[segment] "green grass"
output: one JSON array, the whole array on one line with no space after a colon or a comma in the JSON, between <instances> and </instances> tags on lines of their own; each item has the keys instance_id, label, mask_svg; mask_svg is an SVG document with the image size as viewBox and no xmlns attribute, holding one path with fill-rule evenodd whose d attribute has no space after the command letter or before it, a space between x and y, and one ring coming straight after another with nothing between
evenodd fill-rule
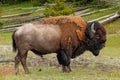
<instances>
[{"instance_id":1,"label":"green grass","mask_svg":"<svg viewBox=\"0 0 120 80\"><path fill-rule=\"evenodd\" d=\"M32 12L36 9L22 9L24 10L20 10L8 11L1 13L1 16L14 14L18 14L28 12Z\"/></svg>"},{"instance_id":2,"label":"green grass","mask_svg":"<svg viewBox=\"0 0 120 80\"><path fill-rule=\"evenodd\" d=\"M99 11L93 14L87 15L89 16L84 16L83 18L88 21L101 17L107 15L114 13L115 13L115 12L120 10L120 6L116 7L115 8L111 10L112 9L108 10L107 10L99 12Z\"/></svg>"},{"instance_id":3,"label":"green grass","mask_svg":"<svg viewBox=\"0 0 120 80\"><path fill-rule=\"evenodd\" d=\"M16 18L5 18L0 20L2 20L1 22L3 23L3 28L4 26L15 25L15 24L27 23L28 21L27 20L28 20L28 17L30 17L30 15L29 16L25 16L25 17L24 16L20 16ZM30 22L30 21L29 22Z\"/></svg>"},{"instance_id":4,"label":"green grass","mask_svg":"<svg viewBox=\"0 0 120 80\"><path fill-rule=\"evenodd\" d=\"M0 6L0 16L9 15L21 13L29 12L33 12L30 16L38 16L42 13L44 13L42 11L34 12L32 11L34 11L40 8L40 6L36 6L34 7L30 1L26 1L28 2L23 2L18 4L8 5L6 5ZM12 18L4 18L6 19L1 19L2 22L5 23L7 22L7 19L9 21L14 19ZM32 9L22 9L22 10L19 8L34 8ZM42 5L41 8L43 7ZM18 18L17 16L16 19ZM7 24L3 24L5 25ZM13 21L13 22L14 22L15 21Z\"/></svg>"},{"instance_id":5,"label":"green grass","mask_svg":"<svg viewBox=\"0 0 120 80\"><path fill-rule=\"evenodd\" d=\"M22 2L22 3L10 5L5 5L1 6L2 10L5 11L11 9L18 8L22 8L31 7L32 6L31 2Z\"/></svg>"},{"instance_id":6,"label":"green grass","mask_svg":"<svg viewBox=\"0 0 120 80\"><path fill-rule=\"evenodd\" d=\"M28 9L20 10L4 11L7 10L11 9L14 8L12 9L17 8L24 8L28 7L26 8L32 7L32 4L29 2L26 2L22 3L14 5L5 6L1 6L0 9L3 9L1 10L2 12L1 11L0 16L6 15L15 14L26 12L29 12L37 10L37 8L33 9ZM119 10L120 10L120 7L116 7L113 9L107 10L100 12L96 12L95 14L87 15L89 16L84 16L83 18L88 21L91 20L104 16L109 14L114 13ZM1 21L3 24L3 26L5 26L14 24L25 23L23 22L24 20L25 19L18 17L14 18L9 18L1 19ZM37 16L43 13L43 11L37 11L39 12L34 12L30 15L28 16Z\"/></svg>"},{"instance_id":7,"label":"green grass","mask_svg":"<svg viewBox=\"0 0 120 80\"><path fill-rule=\"evenodd\" d=\"M120 42L120 34L114 34L112 35L108 35L108 41L106 46L110 47L119 48L120 48L120 44L119 46Z\"/></svg>"},{"instance_id":8,"label":"green grass","mask_svg":"<svg viewBox=\"0 0 120 80\"><path fill-rule=\"evenodd\" d=\"M120 47L116 48L112 47L106 47L101 51L101 55L104 55L112 57L120 57L119 53L120 55L120 53L119 49L120 51Z\"/></svg>"},{"instance_id":9,"label":"green grass","mask_svg":"<svg viewBox=\"0 0 120 80\"><path fill-rule=\"evenodd\" d=\"M32 73L27 75L28 74L24 74L23 71L20 73L20 75L15 76L17 75L4 76L0 76L0 80L10 80L8 79L15 80L108 80L119 79L120 73L116 71L109 72L109 73L98 70L99 71L94 70L91 68L88 69L79 67L75 68L74 67L74 71L70 73L62 73L61 71L54 67L48 67L42 66L40 67L33 67L35 68L31 67L30 69ZM39 69L42 68L42 71L40 72L37 70Z\"/></svg>"},{"instance_id":10,"label":"green grass","mask_svg":"<svg viewBox=\"0 0 120 80\"><path fill-rule=\"evenodd\" d=\"M26 18L32 16L30 17L34 16L38 16L43 13L41 12L43 11L34 12L36 10L40 8L36 7L32 8L34 9L18 9L21 8L29 8L33 7L31 3L32 2L25 2L21 3L13 5L10 5L6 6L8 5L0 6L0 16L2 16L16 14L28 12L33 12L32 14L31 14L27 16L24 16L20 17L22 16L18 17L5 18L1 18L0 21L1 23L2 21L4 27L5 26L16 24L24 23L26 21L24 21ZM12 9L14 10L11 10Z\"/></svg>"},{"instance_id":11,"label":"green grass","mask_svg":"<svg viewBox=\"0 0 120 80\"><path fill-rule=\"evenodd\" d=\"M115 66L120 65L115 63L118 62L113 60L119 59L118 60L119 62L120 52L120 32L120 23L119 21L120 19L117 20L116 21L106 24L105 27L107 31L107 39L106 46L103 50L102 48L100 55L98 57L94 57L90 52L86 52L82 55L80 57L84 59L89 58L91 59L89 60L93 60L93 63L89 64L88 66L84 66L84 64L80 64L80 65L76 67L72 67L72 69L73 71L69 73L64 73L59 69L54 66L49 66L41 65L34 67L30 67L29 65L29 69L31 73L32 74L25 74L21 65L20 66L20 74L16 76L17 75L3 75L5 76L0 75L0 80L119 80L120 76L120 70ZM11 38L12 32L0 32L0 45L10 45L12 44L12 40ZM91 20L105 15L113 13L119 10L120 10L120 7L112 10L100 12L98 12L94 14L87 16L83 17L87 20ZM22 7L30 7L31 5L32 4L26 2L22 4L13 5L9 6L4 6L4 9L8 9ZM16 55L16 53L11 52L13 51L8 51L0 50L0 56L6 56L14 58ZM9 67L8 66L14 67L13 63L0 63L0 68L5 66ZM36 55L29 52L28 57L33 57L37 58L40 56L36 56ZM49 59L54 56L56 56L53 54L52 54L44 56L47 57ZM16 12L18 11L14 12L9 12L8 10L8 13L6 11L5 14L18 13ZM38 12L31 15L40 15L38 14L42 12ZM37 71L40 69L42 69L42 71ZM95 63L94 61L99 62L99 63ZM29 58L27 62L30 62ZM104 67L101 68L101 66L102 66L106 66ZM100 66L99 64L101 64L102 65ZM114 66L111 68L109 67ZM108 57L110 58L105 58ZM107 65L104 64L106 63ZM2 14L3 16L3 13ZM109 64L111 65L108 65Z\"/></svg>"},{"instance_id":12,"label":"green grass","mask_svg":"<svg viewBox=\"0 0 120 80\"><path fill-rule=\"evenodd\" d=\"M40 11L38 12L34 12L31 14L27 16L23 16L12 18L5 18L1 19L1 21L0 22L4 24L2 25L5 26L17 24L25 23L29 22L30 23L29 19L28 18L36 16L39 16L43 13ZM34 21L41 20L39 19L35 20L32 21Z\"/></svg>"},{"instance_id":13,"label":"green grass","mask_svg":"<svg viewBox=\"0 0 120 80\"><path fill-rule=\"evenodd\" d=\"M12 35L12 32L0 32L0 44L2 45L7 44L11 44L12 42L12 37L11 39Z\"/></svg>"},{"instance_id":14,"label":"green grass","mask_svg":"<svg viewBox=\"0 0 120 80\"><path fill-rule=\"evenodd\" d=\"M35 7L32 9L22 9L22 10L19 8L29 8L33 7L32 3L30 1L28 2L23 2L18 4L10 5L6 6L8 5L0 6L0 13L1 11L0 16L7 15L15 14L27 12L31 12L32 10L32 12L40 8L37 8L40 6ZM37 14L37 15L42 12L40 11L36 12L34 12L33 15ZM14 10L11 10L12 9Z\"/></svg>"},{"instance_id":15,"label":"green grass","mask_svg":"<svg viewBox=\"0 0 120 80\"><path fill-rule=\"evenodd\" d=\"M120 33L120 19L118 19L114 21L105 25L106 30L108 34Z\"/></svg>"},{"instance_id":16,"label":"green grass","mask_svg":"<svg viewBox=\"0 0 120 80\"><path fill-rule=\"evenodd\" d=\"M113 56L116 57L120 57L119 53L120 55L120 50L119 52L120 48L120 34L114 34L112 35L108 35L107 38L106 47L100 52L104 55L105 55L113 57Z\"/></svg>"}]
</instances>

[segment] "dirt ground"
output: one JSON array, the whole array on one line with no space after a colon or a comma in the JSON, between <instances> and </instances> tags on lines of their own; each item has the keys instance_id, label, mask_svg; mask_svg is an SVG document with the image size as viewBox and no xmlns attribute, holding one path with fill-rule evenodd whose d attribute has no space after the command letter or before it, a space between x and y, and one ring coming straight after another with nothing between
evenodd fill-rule
<instances>
[{"instance_id":1,"label":"dirt ground","mask_svg":"<svg viewBox=\"0 0 120 80\"><path fill-rule=\"evenodd\" d=\"M14 73L14 68L12 67L2 66L4 67L0 67L0 76L13 75Z\"/></svg>"}]
</instances>

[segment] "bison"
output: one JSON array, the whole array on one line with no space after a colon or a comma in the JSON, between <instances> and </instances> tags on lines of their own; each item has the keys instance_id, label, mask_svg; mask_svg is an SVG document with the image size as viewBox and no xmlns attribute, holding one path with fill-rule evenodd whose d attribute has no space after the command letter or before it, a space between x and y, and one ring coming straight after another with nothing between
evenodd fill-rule
<instances>
[{"instance_id":1,"label":"bison","mask_svg":"<svg viewBox=\"0 0 120 80\"><path fill-rule=\"evenodd\" d=\"M12 36L13 44L13 49L14 51L18 50L18 52L15 58L15 72L17 75L19 71L18 66L19 62L21 62L24 69L25 73L29 73L28 66L27 68L26 62L27 54L29 50L35 53L36 54L41 56L49 53L53 53L53 52L57 54L58 63L62 65L63 72L71 72L70 63L71 58L74 58L85 52L87 50L92 52L95 56L99 55L100 50L105 46L106 38L106 31L102 25L98 22L96 21L87 23L86 21L79 16L61 16L57 17L52 17L42 20L42 22L30 23L26 24L15 30Z\"/></svg>"}]
</instances>

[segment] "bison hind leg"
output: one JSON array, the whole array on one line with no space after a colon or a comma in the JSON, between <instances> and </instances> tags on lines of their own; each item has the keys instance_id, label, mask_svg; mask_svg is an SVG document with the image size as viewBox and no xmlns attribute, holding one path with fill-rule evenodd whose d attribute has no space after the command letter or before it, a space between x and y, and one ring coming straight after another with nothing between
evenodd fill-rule
<instances>
[{"instance_id":1,"label":"bison hind leg","mask_svg":"<svg viewBox=\"0 0 120 80\"><path fill-rule=\"evenodd\" d=\"M20 59L19 52L18 52L15 58L15 74L17 75L19 73L19 69L18 65L20 61Z\"/></svg>"},{"instance_id":2,"label":"bison hind leg","mask_svg":"<svg viewBox=\"0 0 120 80\"><path fill-rule=\"evenodd\" d=\"M23 67L26 74L30 73L27 66L26 61L27 55L27 51L25 54L21 56L22 58L21 59L21 63Z\"/></svg>"},{"instance_id":3,"label":"bison hind leg","mask_svg":"<svg viewBox=\"0 0 120 80\"><path fill-rule=\"evenodd\" d=\"M26 63L27 53L28 51L24 49L20 49L22 50L18 49L18 53L16 57L15 58L15 73L18 74L19 70L18 65L20 61L24 69L25 73L29 73L28 67L27 67Z\"/></svg>"}]
</instances>

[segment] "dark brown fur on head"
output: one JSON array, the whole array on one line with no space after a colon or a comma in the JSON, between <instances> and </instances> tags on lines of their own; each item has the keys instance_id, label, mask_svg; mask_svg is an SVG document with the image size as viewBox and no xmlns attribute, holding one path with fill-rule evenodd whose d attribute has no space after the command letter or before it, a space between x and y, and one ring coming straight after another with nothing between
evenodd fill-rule
<instances>
[{"instance_id":1,"label":"dark brown fur on head","mask_svg":"<svg viewBox=\"0 0 120 80\"><path fill-rule=\"evenodd\" d=\"M87 26L85 34L86 34L86 37L84 41L82 41L78 48L75 50L73 56L72 54L72 58L76 58L74 57L81 55L84 51L88 50L94 54L92 55L98 56L101 49L105 46L106 38L106 30L105 29L99 22L95 21L93 22L87 23ZM94 24L94 27L95 33L91 31L91 25Z\"/></svg>"},{"instance_id":2,"label":"dark brown fur on head","mask_svg":"<svg viewBox=\"0 0 120 80\"><path fill-rule=\"evenodd\" d=\"M104 27L103 28L103 24L102 26L99 22L96 21L88 23L88 25L86 31L87 40L85 40L89 43L87 43L88 45L87 46L88 50L90 50L96 57L99 53L101 48L102 49L105 45L106 39L106 31ZM91 31L91 25L94 24L94 27L95 33Z\"/></svg>"},{"instance_id":3,"label":"dark brown fur on head","mask_svg":"<svg viewBox=\"0 0 120 80\"><path fill-rule=\"evenodd\" d=\"M100 49L102 49L105 46L105 42L106 42L106 31L105 28L99 22L95 21L94 22L91 22L93 24L94 23L94 25L95 26L94 29L95 29L95 33L90 33L94 35L92 37L88 39L88 41L90 45L88 46L88 48L95 56L99 55ZM88 23L89 25L90 23ZM90 26L87 26L90 27ZM86 32L88 32L86 31ZM87 33L86 33L87 34ZM91 36L91 35L90 36Z\"/></svg>"}]
</instances>

